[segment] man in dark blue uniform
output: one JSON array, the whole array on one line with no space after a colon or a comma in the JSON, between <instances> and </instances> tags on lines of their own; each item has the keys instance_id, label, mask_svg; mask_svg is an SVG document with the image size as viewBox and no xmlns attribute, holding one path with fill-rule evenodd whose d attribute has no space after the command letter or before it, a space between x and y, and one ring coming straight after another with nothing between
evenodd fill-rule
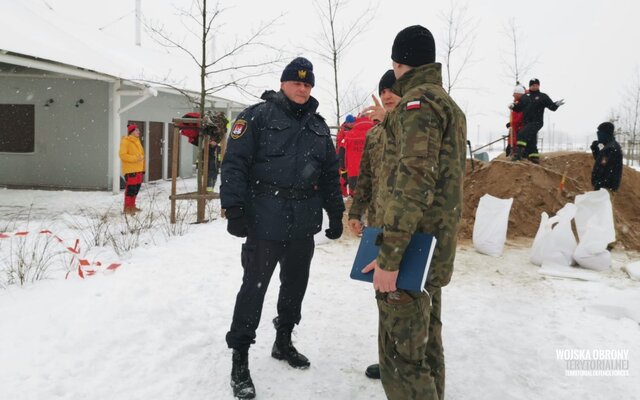
<instances>
[{"instance_id":1,"label":"man in dark blue uniform","mask_svg":"<svg viewBox=\"0 0 640 400\"><path fill-rule=\"evenodd\" d=\"M615 126L610 122L604 122L597 127L597 140L592 142L591 147L592 154L595 161L592 171L591 180L594 191L603 188L607 189L612 192L616 192L620 186L623 168L623 155L621 147L614 137Z\"/></svg>"},{"instance_id":2,"label":"man in dark blue uniform","mask_svg":"<svg viewBox=\"0 0 640 400\"><path fill-rule=\"evenodd\" d=\"M537 78L529 81L529 92L522 97L518 103L511 104L510 107L513 111L519 112L523 112L523 126L517 134L517 147L515 157L516 160L523 159L527 159L532 162L538 164L540 163L540 155L537 147L538 133L544 125L544 110L547 108L552 111L556 111L564 103L563 99L554 102L547 94L540 92L540 82Z\"/></svg>"},{"instance_id":3,"label":"man in dark blue uniform","mask_svg":"<svg viewBox=\"0 0 640 400\"><path fill-rule=\"evenodd\" d=\"M339 184L338 165L335 149L328 127L321 116L315 112L319 104L310 94L315 82L312 63L300 56L286 66L282 74L280 92L266 91L262 96L263 102L247 108L239 115L232 128L221 170L221 204L228 220L227 231L237 237L248 237L242 247L241 259L244 272L242 285L237 296L231 327L226 336L228 346L233 350L231 382L236 398L255 398L255 390L248 368L248 349L254 342L268 285L276 265L280 264L280 289L277 307L278 315L273 321L276 331L276 338L272 351L273 358L287 361L294 368L308 368L309 360L292 346L291 335L293 328L301 320L301 307L308 281L310 264L314 251L314 234L321 230L324 208L329 216L329 228L324 231L328 239L338 239L342 233L342 218L344 207Z\"/></svg>"}]
</instances>

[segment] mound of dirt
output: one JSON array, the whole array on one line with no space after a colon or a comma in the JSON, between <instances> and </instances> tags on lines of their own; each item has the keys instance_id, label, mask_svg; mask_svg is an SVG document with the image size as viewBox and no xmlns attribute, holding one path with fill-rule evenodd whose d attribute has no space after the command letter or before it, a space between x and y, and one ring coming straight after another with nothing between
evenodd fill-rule
<instances>
[{"instance_id":1,"label":"mound of dirt","mask_svg":"<svg viewBox=\"0 0 640 400\"><path fill-rule=\"evenodd\" d=\"M591 190L591 172L593 165L593 158L589 153L564 152L543 154L540 166L529 162L512 162L501 156L488 163L474 161L475 169L467 160L467 171L464 183L464 195L463 214L459 235L460 239L471 239L476 211L480 197L486 194L501 198L514 198L509 220L508 236L511 240L520 237L534 238L540 222L540 216L543 211L553 215L566 204L575 200L575 196ZM640 172L625 166L619 191L612 196L617 238L617 243L628 249L640 251ZM564 189L560 191L560 185L563 175L566 175Z\"/></svg>"}]
</instances>

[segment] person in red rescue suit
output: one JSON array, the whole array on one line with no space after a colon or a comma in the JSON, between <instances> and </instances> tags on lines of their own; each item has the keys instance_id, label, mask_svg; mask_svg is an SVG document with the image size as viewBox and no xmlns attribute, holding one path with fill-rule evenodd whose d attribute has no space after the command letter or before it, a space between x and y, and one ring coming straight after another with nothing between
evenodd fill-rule
<instances>
[{"instance_id":1,"label":"person in red rescue suit","mask_svg":"<svg viewBox=\"0 0 640 400\"><path fill-rule=\"evenodd\" d=\"M364 148L366 136L367 132L374 126L374 122L365 115L356 117L352 130L348 131L344 139L345 156L344 158L345 162L344 165L347 173L348 191L349 196L354 196L360 169L360 165Z\"/></svg>"},{"instance_id":2,"label":"person in red rescue suit","mask_svg":"<svg viewBox=\"0 0 640 400\"><path fill-rule=\"evenodd\" d=\"M345 139L347 132L351 130L355 121L355 117L349 113L346 117L337 134L336 139L336 153L338 156L339 165L340 185L343 198L349 195L347 187L348 182L348 178L345 163L345 143L346 145Z\"/></svg>"},{"instance_id":3,"label":"person in red rescue suit","mask_svg":"<svg viewBox=\"0 0 640 400\"><path fill-rule=\"evenodd\" d=\"M135 123L127 125L127 136L122 137L120 144L119 156L121 160L121 171L125 179L124 214L132 214L141 210L136 205L136 196L138 195L143 179L145 168L144 149L140 140L140 131Z\"/></svg>"},{"instance_id":4,"label":"person in red rescue suit","mask_svg":"<svg viewBox=\"0 0 640 400\"><path fill-rule=\"evenodd\" d=\"M517 147L517 133L523 126L523 119L524 113L521 111L516 111L511 109L509 121L506 126L509 130L508 142L506 152L507 157L515 158L515 151ZM526 89L517 81L513 91L513 104L518 104L523 96L526 93Z\"/></svg>"},{"instance_id":5,"label":"person in red rescue suit","mask_svg":"<svg viewBox=\"0 0 640 400\"><path fill-rule=\"evenodd\" d=\"M210 137L207 176L207 192L213 192L216 183L221 161L221 148L220 144L223 139L221 135L217 135ZM187 126L193 125L193 128L187 128L187 127L180 129L180 134L188 138L189 143L197 147L199 146L199 129L196 124L183 124ZM200 112L190 112L182 116L185 118L193 118L200 119Z\"/></svg>"}]
</instances>

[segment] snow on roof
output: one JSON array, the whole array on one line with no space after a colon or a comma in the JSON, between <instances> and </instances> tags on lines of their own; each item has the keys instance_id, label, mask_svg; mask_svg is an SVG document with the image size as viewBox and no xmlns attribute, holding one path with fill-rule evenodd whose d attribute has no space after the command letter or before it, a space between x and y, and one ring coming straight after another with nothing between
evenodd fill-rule
<instances>
[{"instance_id":1,"label":"snow on roof","mask_svg":"<svg viewBox=\"0 0 640 400\"><path fill-rule=\"evenodd\" d=\"M35 3L9 0L0 0L4 18L0 28L0 52L5 54L10 53L58 63L129 81L142 82L157 87L166 87L163 82L184 90L199 92L199 72L195 63L183 55L172 55L169 51L131 45L124 45L102 32L79 21L70 19L47 6L46 2Z\"/></svg>"}]
</instances>

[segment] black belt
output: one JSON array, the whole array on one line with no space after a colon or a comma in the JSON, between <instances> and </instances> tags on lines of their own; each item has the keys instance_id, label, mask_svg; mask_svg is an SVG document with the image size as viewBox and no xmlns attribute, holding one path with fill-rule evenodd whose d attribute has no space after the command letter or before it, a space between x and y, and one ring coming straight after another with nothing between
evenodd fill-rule
<instances>
[{"instance_id":1,"label":"black belt","mask_svg":"<svg viewBox=\"0 0 640 400\"><path fill-rule=\"evenodd\" d=\"M302 200L311 198L317 194L318 190L317 186L306 188L283 188L261 182L259 182L251 186L256 194L265 194L270 196L288 199Z\"/></svg>"}]
</instances>

